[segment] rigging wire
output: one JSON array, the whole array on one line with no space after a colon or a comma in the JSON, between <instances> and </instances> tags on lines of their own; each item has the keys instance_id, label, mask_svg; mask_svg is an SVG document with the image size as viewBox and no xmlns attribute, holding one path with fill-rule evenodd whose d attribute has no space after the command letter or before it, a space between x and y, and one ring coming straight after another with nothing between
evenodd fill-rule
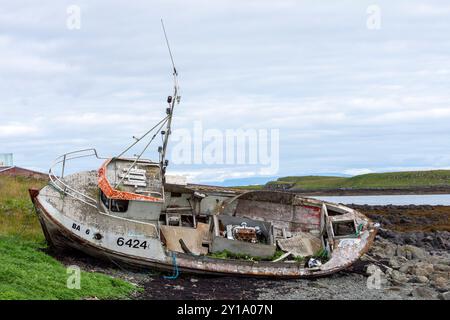
<instances>
[{"instance_id":1,"label":"rigging wire","mask_svg":"<svg viewBox=\"0 0 450 320\"><path fill-rule=\"evenodd\" d=\"M173 57L169 43L165 28L164 23L162 17L161 19L161 23L163 31L165 38L169 53L173 68L175 77L177 75L177 71L175 65Z\"/></svg>"},{"instance_id":2,"label":"rigging wire","mask_svg":"<svg viewBox=\"0 0 450 320\"><path fill-rule=\"evenodd\" d=\"M157 126L166 121L169 117L169 115L168 115L161 120L153 127L145 133L142 137L138 139L121 153L121 154L116 157L116 158L120 158L121 157L133 147L143 139L154 130Z\"/></svg>"},{"instance_id":3,"label":"rigging wire","mask_svg":"<svg viewBox=\"0 0 450 320\"><path fill-rule=\"evenodd\" d=\"M148 148L168 120L168 118L167 116L163 123L162 121L160 128L159 126L158 130L153 136L142 151L134 161L132 165L131 165L126 173L116 185L115 188L117 188L123 181L126 177L128 177L131 170L134 166L137 163Z\"/></svg>"}]
</instances>

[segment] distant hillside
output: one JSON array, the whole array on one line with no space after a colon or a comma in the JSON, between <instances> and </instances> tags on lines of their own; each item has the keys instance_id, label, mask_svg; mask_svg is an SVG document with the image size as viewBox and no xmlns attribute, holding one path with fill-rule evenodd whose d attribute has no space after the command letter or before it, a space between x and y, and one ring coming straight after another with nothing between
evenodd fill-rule
<instances>
[{"instance_id":1,"label":"distant hillside","mask_svg":"<svg viewBox=\"0 0 450 320\"><path fill-rule=\"evenodd\" d=\"M377 173L365 174L352 177L320 176L296 176L282 177L274 181L269 182L263 187L266 189L279 189L296 191L309 190L342 189L397 189L443 187L450 187L450 170L433 170L431 171L419 171L399 172Z\"/></svg>"}]
</instances>

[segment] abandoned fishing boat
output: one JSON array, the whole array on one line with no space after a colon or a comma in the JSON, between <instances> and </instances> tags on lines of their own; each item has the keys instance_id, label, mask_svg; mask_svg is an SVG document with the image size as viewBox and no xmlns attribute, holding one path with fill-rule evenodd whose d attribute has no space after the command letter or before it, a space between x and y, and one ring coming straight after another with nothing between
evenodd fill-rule
<instances>
[{"instance_id":1,"label":"abandoned fishing boat","mask_svg":"<svg viewBox=\"0 0 450 320\"><path fill-rule=\"evenodd\" d=\"M47 241L54 249L73 248L95 257L106 259L120 265L205 274L274 277L307 277L328 275L348 267L367 251L374 239L378 227L358 211L341 205L304 197L288 192L262 191L246 191L230 188L188 184L182 178L166 175L167 162L166 152L170 134L175 105L179 103L177 72L174 66L174 94L168 97L166 114L161 121L117 156L102 159L94 148L68 153L58 158L49 170L50 183L41 190L30 190L30 194ZM78 172L67 175L68 167L74 160L89 157L103 161L98 170ZM145 160L143 156L153 140L161 134L162 142L158 149L158 161ZM130 157L125 156L136 144L150 139L140 154Z\"/></svg>"}]
</instances>

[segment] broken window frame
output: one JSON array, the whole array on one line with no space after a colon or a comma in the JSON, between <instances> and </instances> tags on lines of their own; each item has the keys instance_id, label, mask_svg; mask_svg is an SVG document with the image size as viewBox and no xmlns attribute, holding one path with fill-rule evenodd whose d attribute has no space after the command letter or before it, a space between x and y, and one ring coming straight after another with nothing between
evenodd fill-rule
<instances>
[{"instance_id":1,"label":"broken window frame","mask_svg":"<svg viewBox=\"0 0 450 320\"><path fill-rule=\"evenodd\" d=\"M332 235L334 239L353 238L357 237L357 227L355 219L346 219L344 220L334 220L330 221ZM338 224L344 224L347 223L352 223L354 231L353 233L342 235L336 235L334 226Z\"/></svg>"},{"instance_id":2,"label":"broken window frame","mask_svg":"<svg viewBox=\"0 0 450 320\"><path fill-rule=\"evenodd\" d=\"M118 213L124 213L128 211L129 205L129 200L123 200L111 199L106 196L100 188L100 199L102 203L108 211Z\"/></svg>"}]
</instances>

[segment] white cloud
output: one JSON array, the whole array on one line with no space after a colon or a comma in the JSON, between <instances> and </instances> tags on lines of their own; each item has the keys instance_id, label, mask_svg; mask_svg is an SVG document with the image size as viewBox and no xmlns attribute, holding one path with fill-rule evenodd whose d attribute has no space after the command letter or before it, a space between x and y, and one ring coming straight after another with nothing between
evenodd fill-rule
<instances>
[{"instance_id":1,"label":"white cloud","mask_svg":"<svg viewBox=\"0 0 450 320\"><path fill-rule=\"evenodd\" d=\"M164 17L180 77L182 102L175 112L174 128L191 128L194 121L202 121L205 128L227 129L248 128L280 128L280 175L337 172L363 172L415 167L428 168L444 167L450 164L448 137L450 133L449 52L450 11L448 4L437 1L422 2L418 0L378 1L382 11L382 30L369 32L366 27L366 9L370 1L323 3L315 1L247 1L236 6L235 1L161 1L125 3L121 1L78 1L81 11L81 30L66 29L66 7L69 3L44 0L38 3L4 3L0 9L0 70L4 76L0 78L0 152L14 152L19 160L30 166L45 168L59 153L83 147L98 147L106 154L115 154L130 142L130 137L142 133L164 114L167 96L172 92L171 68L159 22L160 16ZM256 168L223 168L170 166L169 170L188 172L195 181L212 181L261 175Z\"/></svg>"},{"instance_id":2,"label":"white cloud","mask_svg":"<svg viewBox=\"0 0 450 320\"><path fill-rule=\"evenodd\" d=\"M39 129L37 127L24 125L20 124L16 124L12 123L13 124L1 125L0 126L0 140L3 138L11 138L24 137L32 135L39 133Z\"/></svg>"},{"instance_id":3,"label":"white cloud","mask_svg":"<svg viewBox=\"0 0 450 320\"><path fill-rule=\"evenodd\" d=\"M365 174L374 173L374 171L370 169L364 168L356 168L354 169L350 169L344 170L344 174L350 175L352 176Z\"/></svg>"}]
</instances>

